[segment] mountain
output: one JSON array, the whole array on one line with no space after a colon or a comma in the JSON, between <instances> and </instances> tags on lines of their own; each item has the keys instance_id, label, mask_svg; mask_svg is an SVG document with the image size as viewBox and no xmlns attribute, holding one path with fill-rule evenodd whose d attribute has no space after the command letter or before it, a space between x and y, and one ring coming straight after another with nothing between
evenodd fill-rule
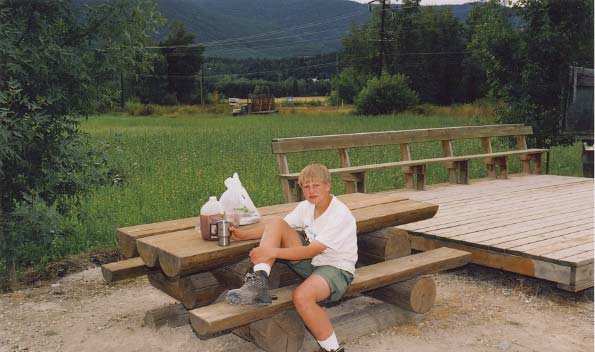
<instances>
[{"instance_id":1,"label":"mountain","mask_svg":"<svg viewBox=\"0 0 595 352\"><path fill-rule=\"evenodd\" d=\"M206 56L237 57L270 57L311 56L339 50L341 46L341 38L349 29L352 22L360 24L366 21L370 15L367 5L345 0L160 0L161 13L170 20L180 20L185 24L188 30L198 35L198 41L207 45Z\"/></svg>"},{"instance_id":2,"label":"mountain","mask_svg":"<svg viewBox=\"0 0 595 352\"><path fill-rule=\"evenodd\" d=\"M367 5L348 0L159 0L160 11L169 21L178 20L184 23L188 31L197 35L197 42L206 45L205 55L212 57L239 58L253 57L260 58L274 58L303 56L308 57L337 51L342 49L341 39L349 30L353 23L362 24L370 18L371 14ZM464 21L473 4L443 5L449 7L455 16ZM167 28L163 28L155 40L159 40L167 35ZM79 4L89 4L100 0L73 0Z\"/></svg>"}]
</instances>

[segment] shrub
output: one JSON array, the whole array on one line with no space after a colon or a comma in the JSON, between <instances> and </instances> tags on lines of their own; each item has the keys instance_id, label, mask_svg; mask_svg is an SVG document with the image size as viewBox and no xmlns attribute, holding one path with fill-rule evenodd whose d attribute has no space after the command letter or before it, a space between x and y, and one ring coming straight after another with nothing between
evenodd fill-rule
<instances>
[{"instance_id":1,"label":"shrub","mask_svg":"<svg viewBox=\"0 0 595 352\"><path fill-rule=\"evenodd\" d=\"M346 68L337 76L332 81L333 95L332 100L336 105L340 105L342 100L346 104L353 104L355 98L365 85L367 81L371 78L369 74L364 74L357 71L353 68Z\"/></svg>"},{"instance_id":2,"label":"shrub","mask_svg":"<svg viewBox=\"0 0 595 352\"><path fill-rule=\"evenodd\" d=\"M416 92L409 88L407 77L401 74L391 75L384 71L380 78L373 78L369 80L366 85L356 97L354 107L357 114L375 115L386 114L401 112L413 107L418 104L419 100Z\"/></svg>"}]
</instances>

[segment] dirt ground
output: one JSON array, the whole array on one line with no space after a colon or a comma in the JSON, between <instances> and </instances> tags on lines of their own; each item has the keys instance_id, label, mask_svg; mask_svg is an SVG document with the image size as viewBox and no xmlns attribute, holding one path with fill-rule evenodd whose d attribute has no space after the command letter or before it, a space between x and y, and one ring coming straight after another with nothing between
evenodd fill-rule
<instances>
[{"instance_id":1,"label":"dirt ground","mask_svg":"<svg viewBox=\"0 0 595 352\"><path fill-rule=\"evenodd\" d=\"M405 321L396 326L358 338L339 336L348 351L441 351L593 351L593 289L574 294L558 290L554 285L533 279L475 266L468 266L459 270L433 275L437 285L437 297L434 307L420 319ZM174 302L169 297L152 288L144 277L108 285L103 282L99 268L92 268L55 281L39 284L35 287L0 295L0 352L17 351L175 351L235 351L239 352L260 351L254 345L230 334L203 341L197 338L189 325L177 328L163 327L157 330L144 326L143 319L146 311ZM333 309L352 309L353 303L347 302ZM361 297L351 301L373 299Z\"/></svg>"}]
</instances>

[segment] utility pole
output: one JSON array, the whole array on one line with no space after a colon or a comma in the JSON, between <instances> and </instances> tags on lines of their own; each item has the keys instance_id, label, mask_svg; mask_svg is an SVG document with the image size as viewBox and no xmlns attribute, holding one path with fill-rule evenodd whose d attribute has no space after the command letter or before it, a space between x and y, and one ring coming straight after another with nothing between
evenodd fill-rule
<instances>
[{"instance_id":1,"label":"utility pole","mask_svg":"<svg viewBox=\"0 0 595 352\"><path fill-rule=\"evenodd\" d=\"M121 93L120 100L120 104L122 109L126 108L125 107L125 102L124 83L124 76L122 71L121 70L120 77Z\"/></svg>"},{"instance_id":2,"label":"utility pole","mask_svg":"<svg viewBox=\"0 0 595 352\"><path fill-rule=\"evenodd\" d=\"M200 75L201 75L200 82L201 101L201 106L204 106L204 97L203 93L204 75L204 71L201 64Z\"/></svg>"},{"instance_id":3,"label":"utility pole","mask_svg":"<svg viewBox=\"0 0 595 352\"><path fill-rule=\"evenodd\" d=\"M380 39L380 45L379 66L379 70L378 75L380 76L382 72L385 67L386 62L385 57L385 17L386 11L389 7L390 0L372 0L368 2L369 6L373 3L379 2L382 6L381 15ZM370 9L371 12L371 6Z\"/></svg>"}]
</instances>

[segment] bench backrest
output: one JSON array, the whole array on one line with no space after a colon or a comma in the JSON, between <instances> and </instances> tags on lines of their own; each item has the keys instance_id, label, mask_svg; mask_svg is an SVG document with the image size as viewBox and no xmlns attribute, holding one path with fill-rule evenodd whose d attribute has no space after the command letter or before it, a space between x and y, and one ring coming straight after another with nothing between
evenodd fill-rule
<instances>
[{"instance_id":1,"label":"bench backrest","mask_svg":"<svg viewBox=\"0 0 595 352\"><path fill-rule=\"evenodd\" d=\"M393 131L371 132L331 135L272 139L272 153L277 154L335 149L341 149L387 145L416 143L434 141L441 141L504 136L523 136L532 134L532 127L519 124L471 126Z\"/></svg>"}]
</instances>

